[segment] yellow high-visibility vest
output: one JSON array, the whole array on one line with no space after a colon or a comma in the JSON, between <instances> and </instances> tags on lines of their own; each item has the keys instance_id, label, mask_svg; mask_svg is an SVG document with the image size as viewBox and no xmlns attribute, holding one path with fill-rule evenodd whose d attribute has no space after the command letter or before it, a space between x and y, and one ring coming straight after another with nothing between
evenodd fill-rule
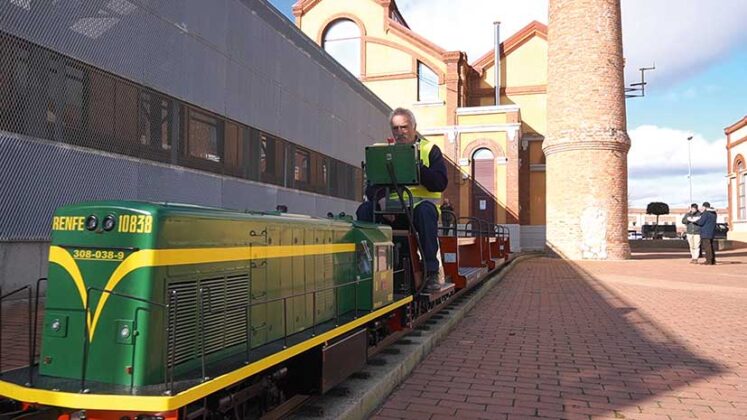
<instances>
[{"instance_id":1,"label":"yellow high-visibility vest","mask_svg":"<svg viewBox=\"0 0 747 420\"><path fill-rule=\"evenodd\" d=\"M408 188L412 194L413 198L414 206L416 206L423 201L432 201L438 210L439 208L439 203L442 197L442 193L429 191L427 188L421 185L409 186ZM430 167L430 162L429 155L435 144L425 139L419 139L419 150L421 163L426 167ZM396 193L391 193L388 199L398 201L398 197ZM407 194L405 192L404 197L407 202L408 199Z\"/></svg>"}]
</instances>

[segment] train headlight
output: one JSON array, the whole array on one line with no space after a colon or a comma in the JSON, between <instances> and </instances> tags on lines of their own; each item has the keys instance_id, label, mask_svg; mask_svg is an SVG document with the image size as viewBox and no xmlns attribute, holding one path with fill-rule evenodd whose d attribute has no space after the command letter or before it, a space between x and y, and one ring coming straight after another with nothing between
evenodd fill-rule
<instances>
[{"instance_id":1,"label":"train headlight","mask_svg":"<svg viewBox=\"0 0 747 420\"><path fill-rule=\"evenodd\" d=\"M52 330L56 332L61 330L61 323L59 319L55 319L51 324L50 326Z\"/></svg>"},{"instance_id":2,"label":"train headlight","mask_svg":"<svg viewBox=\"0 0 747 420\"><path fill-rule=\"evenodd\" d=\"M110 231L114 228L116 224L116 220L114 215L109 214L103 219L102 226L105 231Z\"/></svg>"},{"instance_id":3,"label":"train headlight","mask_svg":"<svg viewBox=\"0 0 747 420\"><path fill-rule=\"evenodd\" d=\"M85 226L88 231L95 231L98 226L98 218L94 215L90 215L86 218L85 222Z\"/></svg>"},{"instance_id":4,"label":"train headlight","mask_svg":"<svg viewBox=\"0 0 747 420\"><path fill-rule=\"evenodd\" d=\"M125 325L123 325L120 330L120 337L123 338L127 338L130 336L131 332L129 326Z\"/></svg>"}]
</instances>

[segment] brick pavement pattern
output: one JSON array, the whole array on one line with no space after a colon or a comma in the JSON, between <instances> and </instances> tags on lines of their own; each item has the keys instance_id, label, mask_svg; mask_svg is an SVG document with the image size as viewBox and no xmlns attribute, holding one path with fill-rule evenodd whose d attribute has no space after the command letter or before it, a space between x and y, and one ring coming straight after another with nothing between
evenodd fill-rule
<instances>
[{"instance_id":1,"label":"brick pavement pattern","mask_svg":"<svg viewBox=\"0 0 747 420\"><path fill-rule=\"evenodd\" d=\"M719 254L719 266L690 266L686 252L636 255L633 260L571 263L560 259L540 258L521 263L498 285L492 289L478 305L389 397L374 415L375 419L394 418L438 419L445 418L481 418L490 419L539 418L585 419L594 418L638 419L697 418L724 419L747 417L747 251Z\"/></svg>"}]
</instances>

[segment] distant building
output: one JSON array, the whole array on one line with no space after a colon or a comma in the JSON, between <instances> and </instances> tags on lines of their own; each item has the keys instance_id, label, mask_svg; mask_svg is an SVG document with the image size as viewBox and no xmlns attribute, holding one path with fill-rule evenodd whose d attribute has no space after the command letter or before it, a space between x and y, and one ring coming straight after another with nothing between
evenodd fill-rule
<instances>
[{"instance_id":1,"label":"distant building","mask_svg":"<svg viewBox=\"0 0 747 420\"><path fill-rule=\"evenodd\" d=\"M747 242L747 127L747 114L743 118L725 129L725 133L727 137L727 152L728 200L728 208L730 223L730 230L728 234L728 239Z\"/></svg>"},{"instance_id":2,"label":"distant building","mask_svg":"<svg viewBox=\"0 0 747 420\"><path fill-rule=\"evenodd\" d=\"M459 165L458 169L450 172L450 185L445 194L453 203L459 216L472 216L508 225L513 232L512 247L543 249L545 242L545 158L542 147L546 129L547 26L535 20L477 58L469 61L465 52L445 50L410 29L394 0L299 0L293 8L297 26L344 66L390 106L411 108L416 115L419 132L440 147L447 158ZM467 177L473 178L482 188L466 182Z\"/></svg>"}]
</instances>

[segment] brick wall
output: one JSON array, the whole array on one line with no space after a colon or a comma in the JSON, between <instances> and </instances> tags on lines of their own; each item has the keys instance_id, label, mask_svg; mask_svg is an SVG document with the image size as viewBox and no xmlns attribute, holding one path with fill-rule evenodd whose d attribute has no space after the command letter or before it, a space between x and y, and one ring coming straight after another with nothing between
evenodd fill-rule
<instances>
[{"instance_id":1,"label":"brick wall","mask_svg":"<svg viewBox=\"0 0 747 420\"><path fill-rule=\"evenodd\" d=\"M547 160L547 240L549 249L570 259L627 259L630 253L627 236L627 154L630 144L626 129L620 8L620 0L550 0L548 39L548 134L543 145Z\"/></svg>"}]
</instances>

